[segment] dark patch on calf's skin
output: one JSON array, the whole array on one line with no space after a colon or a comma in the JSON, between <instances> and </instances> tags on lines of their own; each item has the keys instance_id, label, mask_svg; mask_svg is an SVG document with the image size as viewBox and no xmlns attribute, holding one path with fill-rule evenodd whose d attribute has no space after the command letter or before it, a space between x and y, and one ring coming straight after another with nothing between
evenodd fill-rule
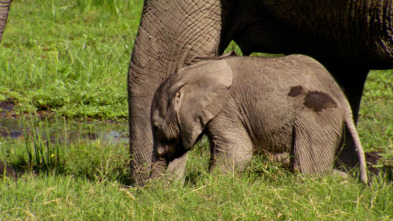
<instances>
[{"instance_id":1,"label":"dark patch on calf's skin","mask_svg":"<svg viewBox=\"0 0 393 221\"><path fill-rule=\"evenodd\" d=\"M296 97L297 96L303 92L303 90L302 86L298 85L298 86L291 87L290 92L289 91L288 96L292 97Z\"/></svg>"},{"instance_id":2,"label":"dark patch on calf's skin","mask_svg":"<svg viewBox=\"0 0 393 221\"><path fill-rule=\"evenodd\" d=\"M325 109L334 108L338 107L337 106L336 102L327 94L322 92L316 91L311 91L307 93L304 99L304 105L309 108L315 111L315 112L319 112Z\"/></svg>"}]
</instances>

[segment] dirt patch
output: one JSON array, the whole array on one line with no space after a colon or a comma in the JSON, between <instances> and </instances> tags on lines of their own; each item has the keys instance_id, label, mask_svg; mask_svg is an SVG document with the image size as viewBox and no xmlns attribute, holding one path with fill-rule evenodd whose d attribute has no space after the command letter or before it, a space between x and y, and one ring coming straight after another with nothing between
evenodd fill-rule
<instances>
[{"instance_id":1,"label":"dirt patch","mask_svg":"<svg viewBox=\"0 0 393 221\"><path fill-rule=\"evenodd\" d=\"M17 180L22 173L13 167L9 165L2 161L0 161L0 178L2 178L4 176Z\"/></svg>"},{"instance_id":2,"label":"dirt patch","mask_svg":"<svg viewBox=\"0 0 393 221\"><path fill-rule=\"evenodd\" d=\"M6 101L0 101L0 116L13 116L14 114L14 109L16 105L13 101L9 100L4 100Z\"/></svg>"},{"instance_id":3,"label":"dirt patch","mask_svg":"<svg viewBox=\"0 0 393 221\"><path fill-rule=\"evenodd\" d=\"M0 101L0 107L2 110L3 111L12 111L14 109L15 105L15 103L9 100L5 100L7 101Z\"/></svg>"},{"instance_id":4,"label":"dirt patch","mask_svg":"<svg viewBox=\"0 0 393 221\"><path fill-rule=\"evenodd\" d=\"M392 181L393 181L393 165L380 165L378 161L382 159L381 153L374 151L370 152L367 152L365 153L367 165L367 168L370 173L371 176L381 176L386 178L387 180Z\"/></svg>"}]
</instances>

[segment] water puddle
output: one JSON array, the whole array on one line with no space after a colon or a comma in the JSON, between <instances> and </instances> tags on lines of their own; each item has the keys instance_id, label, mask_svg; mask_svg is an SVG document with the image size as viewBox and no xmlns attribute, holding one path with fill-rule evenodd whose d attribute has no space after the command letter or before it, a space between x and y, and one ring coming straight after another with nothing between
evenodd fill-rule
<instances>
[{"instance_id":1,"label":"water puddle","mask_svg":"<svg viewBox=\"0 0 393 221\"><path fill-rule=\"evenodd\" d=\"M67 120L64 118L48 117L44 115L40 114L33 116L15 116L13 109L15 105L11 102L7 102L0 102L0 137L7 139L23 139L27 136L37 135L39 134L45 139L59 143L79 141L83 140L88 141L92 141L100 139L106 141L117 143L124 143L128 142L128 123L117 123L88 120L83 122L72 120Z\"/></svg>"},{"instance_id":2,"label":"water puddle","mask_svg":"<svg viewBox=\"0 0 393 221\"><path fill-rule=\"evenodd\" d=\"M108 121L87 120L83 121L70 120L63 117L55 117L49 112L41 112L32 115L22 114L18 114L15 110L15 104L11 101L0 101L0 147L2 143L2 140L6 140L9 145L14 141L21 141L26 143L26 152L29 157L26 161L21 161L20 165L11 165L0 159L0 178L4 176L16 179L25 172L26 168L31 167L35 173L43 168L61 168L56 148L60 147L67 147L68 144L75 144L94 142L102 142L106 144L119 144L127 148L129 140L128 137L128 123L116 123ZM0 151L0 154L9 154L5 151Z\"/></svg>"}]
</instances>

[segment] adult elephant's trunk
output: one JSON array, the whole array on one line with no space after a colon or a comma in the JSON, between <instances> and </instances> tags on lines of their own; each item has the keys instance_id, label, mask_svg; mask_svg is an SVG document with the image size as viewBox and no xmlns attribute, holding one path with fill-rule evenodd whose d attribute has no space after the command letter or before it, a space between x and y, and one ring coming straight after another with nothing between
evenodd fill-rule
<instances>
[{"instance_id":1,"label":"adult elephant's trunk","mask_svg":"<svg viewBox=\"0 0 393 221\"><path fill-rule=\"evenodd\" d=\"M0 0L0 43L2 38L2 37L5 27L8 15L9 10L11 3L12 0Z\"/></svg>"},{"instance_id":2,"label":"adult elephant's trunk","mask_svg":"<svg viewBox=\"0 0 393 221\"><path fill-rule=\"evenodd\" d=\"M144 180L148 178L152 157L152 150L153 146L150 122L150 109L153 96L160 83L171 74L175 73L177 69L196 57L210 57L218 54L220 45L222 19L223 15L222 10L222 4L217 0L207 0L197 1L193 0L175 1L146 0L143 9L143 15L130 62L128 78L129 110L130 140L130 151L132 156L131 165L131 176L137 184L142 185Z\"/></svg>"}]
</instances>

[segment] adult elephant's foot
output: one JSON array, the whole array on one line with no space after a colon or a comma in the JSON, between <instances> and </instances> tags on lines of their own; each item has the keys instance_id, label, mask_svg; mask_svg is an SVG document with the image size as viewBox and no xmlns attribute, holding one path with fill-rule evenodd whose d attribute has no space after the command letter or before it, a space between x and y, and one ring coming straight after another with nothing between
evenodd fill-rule
<instances>
[{"instance_id":1,"label":"adult elephant's foot","mask_svg":"<svg viewBox=\"0 0 393 221\"><path fill-rule=\"evenodd\" d=\"M349 177L348 173L345 172L341 170L335 169L333 169L333 176L341 177L345 179L347 179Z\"/></svg>"},{"instance_id":2,"label":"adult elephant's foot","mask_svg":"<svg viewBox=\"0 0 393 221\"><path fill-rule=\"evenodd\" d=\"M277 162L282 164L283 166L284 167L289 169L290 167L291 169L291 163L290 156L288 152L283 152L285 153L273 153L271 157L271 159L273 162Z\"/></svg>"}]
</instances>

